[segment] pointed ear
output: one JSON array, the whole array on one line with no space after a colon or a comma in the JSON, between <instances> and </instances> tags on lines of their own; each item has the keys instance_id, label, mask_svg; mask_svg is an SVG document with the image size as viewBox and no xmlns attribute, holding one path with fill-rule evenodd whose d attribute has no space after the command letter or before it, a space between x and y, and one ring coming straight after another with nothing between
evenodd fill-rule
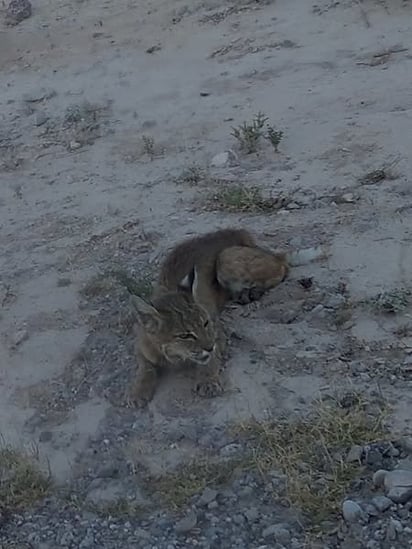
<instances>
[{"instance_id":1,"label":"pointed ear","mask_svg":"<svg viewBox=\"0 0 412 549\"><path fill-rule=\"evenodd\" d=\"M156 331L159 327L161 322L161 318L159 312L151 305L138 296L136 295L131 295L130 300L132 306L134 310L137 314L138 323L150 332Z\"/></svg>"}]
</instances>

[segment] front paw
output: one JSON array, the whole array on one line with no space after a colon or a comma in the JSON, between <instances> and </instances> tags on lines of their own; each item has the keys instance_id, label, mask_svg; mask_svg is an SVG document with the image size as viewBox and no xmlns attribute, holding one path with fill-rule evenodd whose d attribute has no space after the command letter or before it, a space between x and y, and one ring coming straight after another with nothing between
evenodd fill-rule
<instances>
[{"instance_id":1,"label":"front paw","mask_svg":"<svg viewBox=\"0 0 412 549\"><path fill-rule=\"evenodd\" d=\"M206 380L198 381L195 387L195 392L200 396L206 398L212 398L223 394L223 387L218 379L210 379Z\"/></svg>"},{"instance_id":2,"label":"front paw","mask_svg":"<svg viewBox=\"0 0 412 549\"><path fill-rule=\"evenodd\" d=\"M126 395L126 403L127 407L134 408L142 409L146 407L153 398L154 391L149 390L146 388L141 386L139 387L134 387L129 390Z\"/></svg>"},{"instance_id":3,"label":"front paw","mask_svg":"<svg viewBox=\"0 0 412 549\"><path fill-rule=\"evenodd\" d=\"M127 393L125 398L126 402L126 406L129 408L133 408L142 409L146 407L150 401L150 399L146 397L142 396L138 396L134 394L129 392L130 393Z\"/></svg>"}]
</instances>

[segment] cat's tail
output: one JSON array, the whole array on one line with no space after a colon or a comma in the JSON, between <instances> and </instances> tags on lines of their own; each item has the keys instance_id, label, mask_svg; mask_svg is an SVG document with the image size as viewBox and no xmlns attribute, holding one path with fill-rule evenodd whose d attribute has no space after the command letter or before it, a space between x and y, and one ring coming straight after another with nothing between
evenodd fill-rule
<instances>
[{"instance_id":1,"label":"cat's tail","mask_svg":"<svg viewBox=\"0 0 412 549\"><path fill-rule=\"evenodd\" d=\"M291 267L305 265L311 262L319 260L326 259L329 255L329 249L325 246L317 246L292 252L287 254L287 259L288 263Z\"/></svg>"}]
</instances>

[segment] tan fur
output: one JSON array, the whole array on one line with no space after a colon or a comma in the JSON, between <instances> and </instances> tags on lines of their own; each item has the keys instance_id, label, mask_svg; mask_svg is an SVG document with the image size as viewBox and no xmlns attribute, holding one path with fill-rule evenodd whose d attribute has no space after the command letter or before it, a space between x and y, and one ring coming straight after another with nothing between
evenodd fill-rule
<instances>
[{"instance_id":1,"label":"tan fur","mask_svg":"<svg viewBox=\"0 0 412 549\"><path fill-rule=\"evenodd\" d=\"M166 258L161 267L154 295L159 295L165 292L176 291L180 288L182 282L196 267L198 280L195 288L196 296L196 301L206 307L210 314L215 316L221 309L230 297L227 288L221 287L216 278L216 261L220 252L231 246L256 246L253 238L246 230L224 229L186 240L176 246Z\"/></svg>"},{"instance_id":2,"label":"tan fur","mask_svg":"<svg viewBox=\"0 0 412 549\"><path fill-rule=\"evenodd\" d=\"M132 303L137 314L138 322L136 328L136 350L138 365L137 375L128 399L137 406L143 406L151 400L155 391L161 369L166 368L175 368L183 366L196 367L197 373L196 392L202 396L214 396L219 394L222 390L219 380L220 358L222 346L218 336L216 324L204 308L195 303L191 295L183 292L165 293L153 299L151 305L136 296L132 296Z\"/></svg>"},{"instance_id":3,"label":"tan fur","mask_svg":"<svg viewBox=\"0 0 412 549\"><path fill-rule=\"evenodd\" d=\"M163 262L150 304L134 296L133 302L138 318L137 341L136 347L139 366L136 380L131 397L136 404L143 405L151 399L155 390L159 369L166 367L175 367L182 364L194 366L198 372L197 392L205 396L214 396L222 391L219 379L220 363L222 348L219 338L218 315L228 300L235 300L245 303L258 298L265 292L281 283L289 272L288 258L286 254L272 252L259 247L247 230L223 229L187 240L175 247L167 256ZM311 249L300 256L298 252L293 255L294 262L312 260L323 255L316 249Z\"/></svg>"}]
</instances>

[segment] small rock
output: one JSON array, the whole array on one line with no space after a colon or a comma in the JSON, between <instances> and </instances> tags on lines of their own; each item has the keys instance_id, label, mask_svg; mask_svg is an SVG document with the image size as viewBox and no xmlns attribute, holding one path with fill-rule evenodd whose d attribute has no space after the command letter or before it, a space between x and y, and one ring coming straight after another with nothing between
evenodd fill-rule
<instances>
[{"instance_id":1,"label":"small rock","mask_svg":"<svg viewBox=\"0 0 412 549\"><path fill-rule=\"evenodd\" d=\"M244 513L244 514L248 522L254 522L258 519L259 515L259 513L257 509L253 507L249 509L247 509Z\"/></svg>"},{"instance_id":2,"label":"small rock","mask_svg":"<svg viewBox=\"0 0 412 549\"><path fill-rule=\"evenodd\" d=\"M394 487L405 487L412 488L412 471L408 470L400 469L396 469L391 471L387 472L384 478L384 485L387 490L389 490Z\"/></svg>"},{"instance_id":3,"label":"small rock","mask_svg":"<svg viewBox=\"0 0 412 549\"><path fill-rule=\"evenodd\" d=\"M206 487L203 492L198 501L198 505L203 506L210 504L211 502L215 500L218 494L219 493L215 490L208 487Z\"/></svg>"},{"instance_id":4,"label":"small rock","mask_svg":"<svg viewBox=\"0 0 412 549\"><path fill-rule=\"evenodd\" d=\"M32 15L32 6L29 0L12 0L9 4L6 12L5 21L7 25L12 26L18 25L19 23L28 18Z\"/></svg>"},{"instance_id":5,"label":"small rock","mask_svg":"<svg viewBox=\"0 0 412 549\"><path fill-rule=\"evenodd\" d=\"M220 449L220 455L223 457L231 457L239 453L242 449L242 445L237 443L232 443L225 446Z\"/></svg>"},{"instance_id":6,"label":"small rock","mask_svg":"<svg viewBox=\"0 0 412 549\"><path fill-rule=\"evenodd\" d=\"M342 512L343 516L346 521L351 523L359 521L362 516L362 510L358 503L351 500L345 500L342 507Z\"/></svg>"},{"instance_id":7,"label":"small rock","mask_svg":"<svg viewBox=\"0 0 412 549\"><path fill-rule=\"evenodd\" d=\"M27 330L23 329L16 331L11 338L12 348L16 348L29 338L29 334Z\"/></svg>"},{"instance_id":8,"label":"small rock","mask_svg":"<svg viewBox=\"0 0 412 549\"><path fill-rule=\"evenodd\" d=\"M395 519L391 517L389 523L387 530L386 537L388 540L393 541L397 539L398 535L398 534L402 533L403 529L403 527L400 521Z\"/></svg>"},{"instance_id":9,"label":"small rock","mask_svg":"<svg viewBox=\"0 0 412 549\"><path fill-rule=\"evenodd\" d=\"M379 516L379 512L375 506L370 504L367 504L363 505L363 508L369 516Z\"/></svg>"},{"instance_id":10,"label":"small rock","mask_svg":"<svg viewBox=\"0 0 412 549\"><path fill-rule=\"evenodd\" d=\"M312 316L316 316L317 315L321 317L325 316L324 306L322 304L318 304L310 311L309 311L308 315Z\"/></svg>"},{"instance_id":11,"label":"small rock","mask_svg":"<svg viewBox=\"0 0 412 549\"><path fill-rule=\"evenodd\" d=\"M346 460L349 463L356 462L360 462L362 457L363 451L363 447L358 445L353 445L349 451Z\"/></svg>"},{"instance_id":12,"label":"small rock","mask_svg":"<svg viewBox=\"0 0 412 549\"><path fill-rule=\"evenodd\" d=\"M342 195L335 201L338 203L354 203L356 199L355 195L352 193L346 193Z\"/></svg>"},{"instance_id":13,"label":"small rock","mask_svg":"<svg viewBox=\"0 0 412 549\"><path fill-rule=\"evenodd\" d=\"M159 44L156 44L146 49L146 53L151 54L161 50L162 48L163 47Z\"/></svg>"},{"instance_id":14,"label":"small rock","mask_svg":"<svg viewBox=\"0 0 412 549\"><path fill-rule=\"evenodd\" d=\"M392 500L385 496L381 495L380 495L378 496L377 496L372 499L372 503L378 511L383 512L390 508L393 503Z\"/></svg>"},{"instance_id":15,"label":"small rock","mask_svg":"<svg viewBox=\"0 0 412 549\"><path fill-rule=\"evenodd\" d=\"M330 297L325 304L326 307L334 309L339 307L343 305L346 301L346 299L343 295L339 294L335 294L331 296Z\"/></svg>"},{"instance_id":16,"label":"small rock","mask_svg":"<svg viewBox=\"0 0 412 549\"><path fill-rule=\"evenodd\" d=\"M410 436L406 436L399 440L400 447L401 446L404 451L410 454L412 454L412 437Z\"/></svg>"},{"instance_id":17,"label":"small rock","mask_svg":"<svg viewBox=\"0 0 412 549\"><path fill-rule=\"evenodd\" d=\"M69 149L72 150L76 150L80 148L82 144L77 141L73 140L69 142Z\"/></svg>"},{"instance_id":18,"label":"small rock","mask_svg":"<svg viewBox=\"0 0 412 549\"><path fill-rule=\"evenodd\" d=\"M211 161L211 166L213 167L220 168L225 167L230 165L237 160L237 156L234 152L230 150L231 151L226 151L218 154L213 157Z\"/></svg>"},{"instance_id":19,"label":"small rock","mask_svg":"<svg viewBox=\"0 0 412 549\"><path fill-rule=\"evenodd\" d=\"M382 469L377 471L376 471L373 476L373 483L375 487L379 487L383 486L385 478L388 472L389 471L383 470Z\"/></svg>"},{"instance_id":20,"label":"small rock","mask_svg":"<svg viewBox=\"0 0 412 549\"><path fill-rule=\"evenodd\" d=\"M286 207L287 210L297 210L301 209L301 207L298 203L294 202L290 202Z\"/></svg>"},{"instance_id":21,"label":"small rock","mask_svg":"<svg viewBox=\"0 0 412 549\"><path fill-rule=\"evenodd\" d=\"M272 525L264 529L262 533L263 538L267 539L268 538L274 538L276 542L282 544L286 544L290 542L290 532L283 525L275 524L277 525Z\"/></svg>"},{"instance_id":22,"label":"small rock","mask_svg":"<svg viewBox=\"0 0 412 549\"><path fill-rule=\"evenodd\" d=\"M403 504L407 502L411 499L412 499L412 486L408 487L404 487L396 486L398 487L391 488L387 493L388 498L389 498L395 503L399 503Z\"/></svg>"},{"instance_id":23,"label":"small rock","mask_svg":"<svg viewBox=\"0 0 412 549\"><path fill-rule=\"evenodd\" d=\"M41 111L36 114L36 118L35 122L36 126L41 126L45 124L47 122L48 118L48 116L43 112Z\"/></svg>"},{"instance_id":24,"label":"small rock","mask_svg":"<svg viewBox=\"0 0 412 549\"><path fill-rule=\"evenodd\" d=\"M180 533L183 534L191 531L196 526L197 522L197 516L195 512L191 511L183 518L176 523L175 528L176 533Z\"/></svg>"}]
</instances>

